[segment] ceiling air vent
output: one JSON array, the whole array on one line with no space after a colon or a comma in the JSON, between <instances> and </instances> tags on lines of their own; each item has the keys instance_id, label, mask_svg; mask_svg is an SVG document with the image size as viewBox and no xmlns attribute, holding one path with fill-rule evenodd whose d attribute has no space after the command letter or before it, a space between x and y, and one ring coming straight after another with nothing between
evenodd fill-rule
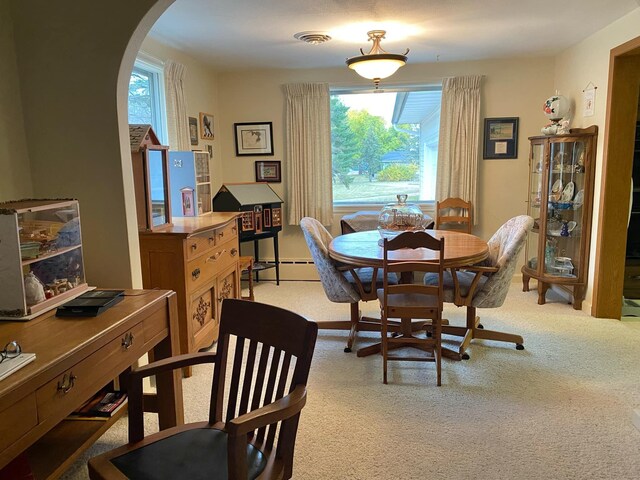
<instances>
[{"instance_id":1,"label":"ceiling air vent","mask_svg":"<svg viewBox=\"0 0 640 480\"><path fill-rule=\"evenodd\" d=\"M324 32L312 31L307 31L303 32L295 33L294 38L295 38L314 45L321 44L329 41L332 38Z\"/></svg>"}]
</instances>

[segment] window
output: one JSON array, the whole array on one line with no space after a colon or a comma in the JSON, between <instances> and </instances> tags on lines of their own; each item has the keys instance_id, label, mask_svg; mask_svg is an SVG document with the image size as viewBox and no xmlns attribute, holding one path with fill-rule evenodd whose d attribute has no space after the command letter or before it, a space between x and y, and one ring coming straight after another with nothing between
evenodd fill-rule
<instances>
[{"instance_id":1,"label":"window","mask_svg":"<svg viewBox=\"0 0 640 480\"><path fill-rule=\"evenodd\" d=\"M161 65L138 59L132 71L129 84L128 105L128 121L132 124L151 124L155 133L163 144L167 144L168 140L166 125L166 119L163 71Z\"/></svg>"},{"instance_id":2,"label":"window","mask_svg":"<svg viewBox=\"0 0 640 480\"><path fill-rule=\"evenodd\" d=\"M435 197L441 92L441 87L406 88L375 93L352 91L331 91L331 116L333 199L334 205L364 204L378 204L396 201L396 194L407 194L410 201L415 202L433 201Z\"/></svg>"}]
</instances>

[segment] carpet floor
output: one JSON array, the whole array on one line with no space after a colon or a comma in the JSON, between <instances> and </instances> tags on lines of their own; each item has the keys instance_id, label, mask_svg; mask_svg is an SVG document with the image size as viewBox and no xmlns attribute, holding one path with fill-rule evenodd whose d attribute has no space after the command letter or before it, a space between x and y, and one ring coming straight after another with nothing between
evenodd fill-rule
<instances>
[{"instance_id":1,"label":"carpet floor","mask_svg":"<svg viewBox=\"0 0 640 480\"><path fill-rule=\"evenodd\" d=\"M389 385L383 385L381 358L377 355L361 358L343 352L347 332L320 330L308 387L308 401L301 417L296 445L294 476L295 480L363 479L640 479L640 433L631 422L634 409L640 409L640 322L596 319L576 310L551 293L547 305L537 306L537 292L522 293L520 284L513 284L503 308L478 310L485 328L522 334L526 350L518 351L510 344L474 340L469 350L471 360L459 362L443 360L442 387L436 387L434 363L392 362L389 367ZM260 282L255 289L256 301L282 306L316 321L348 319L349 305L328 302L318 282ZM184 383L186 421L206 420L211 373L207 367L200 365ZM86 459L126 442L126 419L121 419L65 473L64 480L87 480ZM446 305L444 316L453 324L464 324L464 309ZM356 348L378 340L373 332L358 335ZM362 306L363 313L374 316L379 313L375 301ZM152 414L148 416L150 430L156 428Z\"/></svg>"}]
</instances>

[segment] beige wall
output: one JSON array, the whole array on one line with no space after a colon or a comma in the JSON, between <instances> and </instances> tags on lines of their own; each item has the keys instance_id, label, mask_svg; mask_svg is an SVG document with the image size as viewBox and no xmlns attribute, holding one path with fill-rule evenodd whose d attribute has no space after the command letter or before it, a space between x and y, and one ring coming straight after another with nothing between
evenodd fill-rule
<instances>
[{"instance_id":1,"label":"beige wall","mask_svg":"<svg viewBox=\"0 0 640 480\"><path fill-rule=\"evenodd\" d=\"M30 166L25 135L22 106L20 99L20 85L14 46L14 39L9 0L0 0L0 64L3 70L0 79L0 201L14 200L33 196L33 192L31 180Z\"/></svg>"},{"instance_id":2,"label":"beige wall","mask_svg":"<svg viewBox=\"0 0 640 480\"><path fill-rule=\"evenodd\" d=\"M214 140L205 140L198 137L198 145L190 147L194 149L207 150L207 145L213 145L214 155L211 162L212 187L214 194L222 183L222 173L220 153L216 148L216 142L219 135L218 95L217 75L214 70L181 51L165 45L148 36L147 36L139 50L162 62L172 60L182 64L186 67L185 82L185 93L187 104L187 116L198 118L198 124L200 129L199 112L212 114L214 118Z\"/></svg>"},{"instance_id":3,"label":"beige wall","mask_svg":"<svg viewBox=\"0 0 640 480\"><path fill-rule=\"evenodd\" d=\"M92 2L31 0L26 7L25 1L11 0L11 7L25 128L31 165L34 197L74 197L79 199L81 207L86 274L90 284L108 287L140 285L139 253L133 197L132 178L126 121L126 88L134 58L126 52L137 50L147 29L173 0L155 0Z\"/></svg>"},{"instance_id":4,"label":"beige wall","mask_svg":"<svg viewBox=\"0 0 640 480\"><path fill-rule=\"evenodd\" d=\"M591 306L598 220L599 214L598 209L602 178L602 166L608 81L610 50L627 41L640 36L640 7L634 11L557 56L555 67L555 88L572 100L574 114L571 127L585 127L591 125L599 125L599 131L596 164L594 211L592 226L592 244L590 258L589 279L586 297L583 308L587 312L591 312ZM583 117L582 91L590 82L597 87L594 117Z\"/></svg>"},{"instance_id":5,"label":"beige wall","mask_svg":"<svg viewBox=\"0 0 640 480\"><path fill-rule=\"evenodd\" d=\"M540 105L553 89L553 61L548 57L512 60L467 62L463 63L407 64L385 84L407 84L440 82L443 77L470 74L480 74L485 76L483 81L481 117L520 117L518 151L518 160L483 160L480 152L478 179L478 201L479 223L474 232L487 240L507 218L526 212L526 195L528 180L528 136L539 134L540 129L546 122ZM282 84L297 82L326 82L339 87L363 85L365 81L345 67L332 69L268 70L222 74L219 78L220 104L219 146L223 165L224 182L254 181L254 161L269 157L236 157L233 136L233 122L273 121L275 160L283 160L283 175L286 175L286 159L284 155L284 102ZM281 259L297 259L310 257L299 227L285 226L281 241ZM333 234L339 233L339 218L345 211L334 215ZM272 184L275 191L284 198L285 181L281 184ZM265 255L271 255L268 242L263 242Z\"/></svg>"}]
</instances>

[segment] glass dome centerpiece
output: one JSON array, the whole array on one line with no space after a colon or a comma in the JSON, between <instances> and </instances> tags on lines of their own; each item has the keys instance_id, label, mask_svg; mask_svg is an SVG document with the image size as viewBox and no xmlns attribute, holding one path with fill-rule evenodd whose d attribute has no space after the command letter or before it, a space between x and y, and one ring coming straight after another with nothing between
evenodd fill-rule
<instances>
[{"instance_id":1,"label":"glass dome centerpiece","mask_svg":"<svg viewBox=\"0 0 640 480\"><path fill-rule=\"evenodd\" d=\"M404 231L410 231L423 230L425 221L423 213L417 204L407 203L407 194L399 194L397 197L397 203L390 203L384 206L379 215L378 220L378 231L382 238L386 238L390 239Z\"/></svg>"}]
</instances>

